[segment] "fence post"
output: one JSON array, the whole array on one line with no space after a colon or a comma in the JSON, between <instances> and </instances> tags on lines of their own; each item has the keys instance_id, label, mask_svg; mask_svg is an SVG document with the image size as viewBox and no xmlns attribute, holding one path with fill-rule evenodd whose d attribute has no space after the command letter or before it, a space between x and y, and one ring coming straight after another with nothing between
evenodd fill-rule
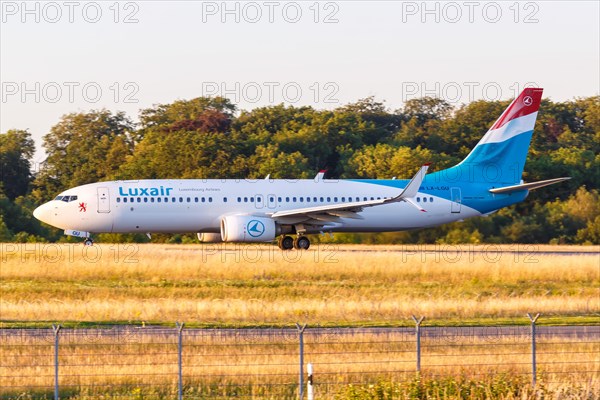
<instances>
[{"instance_id":1,"label":"fence post","mask_svg":"<svg viewBox=\"0 0 600 400\"><path fill-rule=\"evenodd\" d=\"M304 355L304 345L303 334L305 329L307 325L300 326L297 322L296 324L299 336L299 399L302 400L304 396L304 377L303 373Z\"/></svg>"},{"instance_id":2,"label":"fence post","mask_svg":"<svg viewBox=\"0 0 600 400\"><path fill-rule=\"evenodd\" d=\"M420 373L421 369L421 334L420 330L421 324L425 317L423 316L418 319L413 315L412 318L414 321L416 325L415 336L416 334L416 367L417 373Z\"/></svg>"},{"instance_id":3,"label":"fence post","mask_svg":"<svg viewBox=\"0 0 600 400\"><path fill-rule=\"evenodd\" d=\"M184 326L184 323L176 322L176 326L178 330L178 399L181 400L183 399L183 390L182 367L182 334Z\"/></svg>"},{"instance_id":4,"label":"fence post","mask_svg":"<svg viewBox=\"0 0 600 400\"><path fill-rule=\"evenodd\" d=\"M59 358L58 360L59 352L59 332L62 326L53 324L52 327L54 334L54 400L59 400Z\"/></svg>"},{"instance_id":5,"label":"fence post","mask_svg":"<svg viewBox=\"0 0 600 400\"><path fill-rule=\"evenodd\" d=\"M308 363L307 366L307 371L308 375L307 380L307 400L314 400L313 376L313 367L312 363Z\"/></svg>"},{"instance_id":6,"label":"fence post","mask_svg":"<svg viewBox=\"0 0 600 400\"><path fill-rule=\"evenodd\" d=\"M531 341L532 363L532 385L535 389L536 383L537 372L536 363L536 322L540 315L538 312L535 316L536 317L532 317L530 313L526 313L531 322Z\"/></svg>"}]
</instances>

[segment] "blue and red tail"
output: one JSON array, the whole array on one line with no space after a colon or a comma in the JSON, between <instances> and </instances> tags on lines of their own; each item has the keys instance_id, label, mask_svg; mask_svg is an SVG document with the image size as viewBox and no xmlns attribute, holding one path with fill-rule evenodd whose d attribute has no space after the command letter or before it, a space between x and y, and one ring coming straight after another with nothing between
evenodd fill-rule
<instances>
[{"instance_id":1,"label":"blue and red tail","mask_svg":"<svg viewBox=\"0 0 600 400\"><path fill-rule=\"evenodd\" d=\"M521 93L507 108L463 161L454 167L444 171L445 178L453 178L458 181L483 182L505 185L520 183L536 120L540 106L543 89L539 88L526 88Z\"/></svg>"}]
</instances>

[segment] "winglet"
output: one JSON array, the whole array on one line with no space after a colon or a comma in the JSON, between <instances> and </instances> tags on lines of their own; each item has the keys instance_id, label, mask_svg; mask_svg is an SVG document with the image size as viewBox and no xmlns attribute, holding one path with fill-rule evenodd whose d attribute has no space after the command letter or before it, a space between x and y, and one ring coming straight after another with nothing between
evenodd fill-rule
<instances>
[{"instance_id":1,"label":"winglet","mask_svg":"<svg viewBox=\"0 0 600 400\"><path fill-rule=\"evenodd\" d=\"M326 170L320 170L316 176L315 175L314 181L317 182L321 181L324 177Z\"/></svg>"},{"instance_id":2,"label":"winglet","mask_svg":"<svg viewBox=\"0 0 600 400\"><path fill-rule=\"evenodd\" d=\"M412 198L416 196L424 178L431 163L425 163L409 182L400 195L395 198L398 200L409 198Z\"/></svg>"}]
</instances>

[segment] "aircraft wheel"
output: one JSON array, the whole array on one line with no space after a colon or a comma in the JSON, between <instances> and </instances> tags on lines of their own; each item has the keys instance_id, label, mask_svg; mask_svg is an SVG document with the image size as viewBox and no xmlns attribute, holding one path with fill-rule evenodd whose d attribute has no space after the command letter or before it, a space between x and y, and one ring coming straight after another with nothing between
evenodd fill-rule
<instances>
[{"instance_id":1,"label":"aircraft wheel","mask_svg":"<svg viewBox=\"0 0 600 400\"><path fill-rule=\"evenodd\" d=\"M294 241L292 237L288 236L283 236L278 240L278 244L281 250L291 250L294 246Z\"/></svg>"},{"instance_id":2,"label":"aircraft wheel","mask_svg":"<svg viewBox=\"0 0 600 400\"><path fill-rule=\"evenodd\" d=\"M298 236L294 241L294 248L296 249L303 250L307 250L310 246L310 241L307 237L303 236Z\"/></svg>"},{"instance_id":3,"label":"aircraft wheel","mask_svg":"<svg viewBox=\"0 0 600 400\"><path fill-rule=\"evenodd\" d=\"M92 246L93 244L93 240L90 238L86 238L83 243L84 243L85 246Z\"/></svg>"}]
</instances>

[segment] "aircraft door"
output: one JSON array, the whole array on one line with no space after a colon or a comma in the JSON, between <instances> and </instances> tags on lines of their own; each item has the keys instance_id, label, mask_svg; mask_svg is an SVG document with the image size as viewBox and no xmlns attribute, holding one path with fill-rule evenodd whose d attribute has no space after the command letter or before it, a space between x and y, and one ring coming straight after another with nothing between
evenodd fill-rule
<instances>
[{"instance_id":1,"label":"aircraft door","mask_svg":"<svg viewBox=\"0 0 600 400\"><path fill-rule=\"evenodd\" d=\"M106 187L99 187L98 189L97 187L98 209L98 213L109 213L110 211L110 200L109 189Z\"/></svg>"},{"instance_id":2,"label":"aircraft door","mask_svg":"<svg viewBox=\"0 0 600 400\"><path fill-rule=\"evenodd\" d=\"M460 213L461 211L461 191L459 187L452 187L451 190L451 212L454 213Z\"/></svg>"},{"instance_id":3,"label":"aircraft door","mask_svg":"<svg viewBox=\"0 0 600 400\"><path fill-rule=\"evenodd\" d=\"M258 209L262 209L264 205L264 202L263 195L259 194L257 194L254 196L255 202L255 207Z\"/></svg>"}]
</instances>

